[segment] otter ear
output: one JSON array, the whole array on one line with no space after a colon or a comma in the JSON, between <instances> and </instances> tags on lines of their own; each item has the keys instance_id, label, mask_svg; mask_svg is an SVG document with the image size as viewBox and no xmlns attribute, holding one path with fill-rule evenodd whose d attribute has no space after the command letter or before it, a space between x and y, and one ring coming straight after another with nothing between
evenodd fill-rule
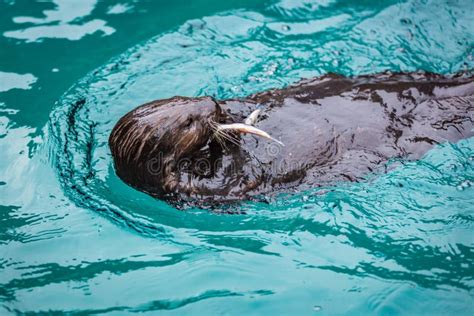
<instances>
[{"instance_id":1,"label":"otter ear","mask_svg":"<svg viewBox=\"0 0 474 316\"><path fill-rule=\"evenodd\" d=\"M238 132L242 134L251 134L265 138L276 142L282 146L284 146L284 144L280 141L270 136L269 134L262 130L250 125L241 123L235 123L233 124L221 124L217 125L217 130L220 131L229 131L229 130Z\"/></svg>"}]
</instances>

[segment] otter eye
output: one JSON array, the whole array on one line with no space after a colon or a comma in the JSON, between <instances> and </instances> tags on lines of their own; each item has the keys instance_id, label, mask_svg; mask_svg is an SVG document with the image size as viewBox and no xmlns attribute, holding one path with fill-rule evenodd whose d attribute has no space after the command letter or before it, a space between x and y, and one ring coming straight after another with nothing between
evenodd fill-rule
<instances>
[{"instance_id":1,"label":"otter eye","mask_svg":"<svg viewBox=\"0 0 474 316\"><path fill-rule=\"evenodd\" d=\"M189 119L188 117L184 123L185 127L190 127L193 122L193 120L190 116Z\"/></svg>"}]
</instances>

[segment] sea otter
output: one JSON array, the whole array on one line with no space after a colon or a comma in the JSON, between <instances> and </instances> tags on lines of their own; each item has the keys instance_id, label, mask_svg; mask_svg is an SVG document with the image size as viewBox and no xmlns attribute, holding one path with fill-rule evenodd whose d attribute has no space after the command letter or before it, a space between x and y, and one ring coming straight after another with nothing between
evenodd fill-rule
<instances>
[{"instance_id":1,"label":"sea otter","mask_svg":"<svg viewBox=\"0 0 474 316\"><path fill-rule=\"evenodd\" d=\"M353 77L330 74L300 82L282 89L277 89L255 94L243 99L217 100L211 97L176 97L155 101L139 106L121 118L111 132L109 143L117 175L134 188L177 205L184 203L196 205L220 203L258 198L272 194L332 184L338 181L360 181L366 175L383 169L384 163L393 158L418 159L436 144L455 141L473 136L474 76L466 74L448 76L426 73L383 73Z\"/></svg>"}]
</instances>

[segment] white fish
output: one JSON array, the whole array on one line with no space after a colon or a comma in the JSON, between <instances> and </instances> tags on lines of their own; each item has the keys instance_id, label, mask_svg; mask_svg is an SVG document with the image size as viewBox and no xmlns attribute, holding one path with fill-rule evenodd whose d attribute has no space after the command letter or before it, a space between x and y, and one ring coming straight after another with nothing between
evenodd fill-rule
<instances>
[{"instance_id":1,"label":"white fish","mask_svg":"<svg viewBox=\"0 0 474 316\"><path fill-rule=\"evenodd\" d=\"M259 136L276 142L282 146L284 146L284 144L280 141L270 136L269 134L262 130L250 125L242 123L235 123L231 124L220 124L217 126L218 130L224 131L225 130L233 130L243 134L251 134Z\"/></svg>"}]
</instances>

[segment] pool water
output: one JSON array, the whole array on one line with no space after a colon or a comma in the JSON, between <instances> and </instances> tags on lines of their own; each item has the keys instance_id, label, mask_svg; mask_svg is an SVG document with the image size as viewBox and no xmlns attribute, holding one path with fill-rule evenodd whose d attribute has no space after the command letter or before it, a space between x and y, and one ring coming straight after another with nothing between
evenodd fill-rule
<instances>
[{"instance_id":1,"label":"pool water","mask_svg":"<svg viewBox=\"0 0 474 316\"><path fill-rule=\"evenodd\" d=\"M342 314L473 315L474 309L474 138L439 145L416 162L389 161L387 173L368 175L366 181L282 195L265 203L248 202L236 207L241 215L224 215L198 209L180 211L133 189L121 182L114 173L107 141L111 129L121 116L143 102L177 95L194 96L209 95L219 98L239 97L330 72L352 75L389 71L429 71L447 74L474 69L474 23L471 1L350 1L338 0L224 1L196 0L192 1L58 0L48 1L6 0L0 4L0 314L45 313L57 312L126 314L135 312L205 315L221 314L330 315Z\"/></svg>"}]
</instances>

